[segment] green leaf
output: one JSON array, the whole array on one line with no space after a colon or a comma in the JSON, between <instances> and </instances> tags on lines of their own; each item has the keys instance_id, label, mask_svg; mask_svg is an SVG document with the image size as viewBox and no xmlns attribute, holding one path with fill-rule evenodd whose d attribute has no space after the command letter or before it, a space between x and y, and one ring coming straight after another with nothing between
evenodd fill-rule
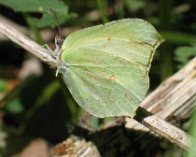
<instances>
[{"instance_id":1,"label":"green leaf","mask_svg":"<svg viewBox=\"0 0 196 157\"><path fill-rule=\"evenodd\" d=\"M0 0L0 4L11 8L15 11L18 12L28 13L32 12L35 13L39 13L43 14L42 18L36 20L35 24L40 27L49 26L53 26L57 24L54 24L54 21L50 14L46 12L51 8L54 9L59 19L59 22L62 23L71 18L74 18L76 15L72 13L73 14L68 14L68 6L60 0L5 0Z\"/></svg>"},{"instance_id":2,"label":"green leaf","mask_svg":"<svg viewBox=\"0 0 196 157\"><path fill-rule=\"evenodd\" d=\"M140 19L124 19L118 21L110 22L106 24L88 28L75 32L69 35L64 42L62 48L62 53L60 57L64 64L59 63L58 68L63 75L64 80L68 88L78 104L93 115L98 117L125 116L133 116L136 109L144 98L149 87L149 79L148 74L153 56L156 49L163 40L161 37L152 25L145 21Z\"/></svg>"},{"instance_id":3,"label":"green leaf","mask_svg":"<svg viewBox=\"0 0 196 157\"><path fill-rule=\"evenodd\" d=\"M7 88L7 81L2 79L0 79L0 92L6 92Z\"/></svg>"},{"instance_id":4,"label":"green leaf","mask_svg":"<svg viewBox=\"0 0 196 157\"><path fill-rule=\"evenodd\" d=\"M166 40L167 41L171 43L174 43L179 45L180 43L180 45L183 44L196 44L196 36L191 34L188 34L179 32L175 32L163 31L165 32L161 32L161 33Z\"/></svg>"},{"instance_id":5,"label":"green leaf","mask_svg":"<svg viewBox=\"0 0 196 157\"><path fill-rule=\"evenodd\" d=\"M196 45L192 46L186 46L180 47L175 50L175 55L176 55L175 59L181 63L180 68L183 64L184 65L192 58L196 56Z\"/></svg>"},{"instance_id":6,"label":"green leaf","mask_svg":"<svg viewBox=\"0 0 196 157\"><path fill-rule=\"evenodd\" d=\"M46 13L42 16L42 18L40 19L35 19L36 25L36 26L41 27L49 26L53 26L53 27L57 25L58 24L54 23L53 17L52 19L51 16ZM74 18L77 17L77 14L72 13L70 14L65 14L67 15L60 13L58 13L58 19L60 24L66 22L64 21L69 21L69 20Z\"/></svg>"},{"instance_id":7,"label":"green leaf","mask_svg":"<svg viewBox=\"0 0 196 157\"><path fill-rule=\"evenodd\" d=\"M103 23L105 23L109 21L108 19L106 9L107 11L107 1L103 0L97 0L97 3L99 10L102 20Z\"/></svg>"},{"instance_id":8,"label":"green leaf","mask_svg":"<svg viewBox=\"0 0 196 157\"><path fill-rule=\"evenodd\" d=\"M193 139L191 148L187 151L185 157L195 157L196 149L196 142L195 144L196 136L196 124L195 126L196 120L196 111L195 109L192 115L191 122L191 124L189 130L189 134L190 132L191 136Z\"/></svg>"},{"instance_id":9,"label":"green leaf","mask_svg":"<svg viewBox=\"0 0 196 157\"><path fill-rule=\"evenodd\" d=\"M129 11L134 12L135 12L145 7L146 3L145 1L141 0L125 0L126 6L127 7Z\"/></svg>"},{"instance_id":10,"label":"green leaf","mask_svg":"<svg viewBox=\"0 0 196 157\"><path fill-rule=\"evenodd\" d=\"M6 110L10 112L11 113L16 114L20 113L24 111L24 107L23 107L22 103L19 98L16 97L16 98L11 101L5 106Z\"/></svg>"}]
</instances>

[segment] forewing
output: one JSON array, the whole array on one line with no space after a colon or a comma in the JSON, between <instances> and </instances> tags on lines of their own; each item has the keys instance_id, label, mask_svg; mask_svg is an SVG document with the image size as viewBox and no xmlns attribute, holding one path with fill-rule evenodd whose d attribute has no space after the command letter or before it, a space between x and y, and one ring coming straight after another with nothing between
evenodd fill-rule
<instances>
[{"instance_id":1,"label":"forewing","mask_svg":"<svg viewBox=\"0 0 196 157\"><path fill-rule=\"evenodd\" d=\"M95 116L99 117L120 116L124 115L133 116L136 109L145 96L149 86L148 73L153 55L161 40L160 36L152 25L142 20L136 19L126 19L92 27L76 32L67 37L63 45L61 57L62 61L68 66L67 70L63 73L64 79L71 93L79 105Z\"/></svg>"}]
</instances>

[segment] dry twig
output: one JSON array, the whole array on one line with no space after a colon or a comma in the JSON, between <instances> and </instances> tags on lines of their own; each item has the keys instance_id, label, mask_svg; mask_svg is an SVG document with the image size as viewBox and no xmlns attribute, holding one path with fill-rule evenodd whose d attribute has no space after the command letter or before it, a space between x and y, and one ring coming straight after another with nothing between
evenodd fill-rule
<instances>
[{"instance_id":1,"label":"dry twig","mask_svg":"<svg viewBox=\"0 0 196 157\"><path fill-rule=\"evenodd\" d=\"M162 119L170 120L170 117L184 118L185 119L190 116L191 112L196 105L196 57L192 61L179 71L160 85L158 88L145 98L141 105L141 107L156 115ZM172 126L166 127L158 118L158 122L155 120L154 115L143 119L143 123L149 127L155 132L157 131L157 127L164 127L160 130L164 132L157 133L162 135L163 137L170 138L170 141L172 141L182 148L187 148L190 144L189 138L184 139L184 132L178 133ZM143 126L135 120L128 118L126 118L126 128L138 130L144 130L148 131L148 129ZM180 139L181 143L178 143ZM152 128L150 127L155 126Z\"/></svg>"},{"instance_id":2,"label":"dry twig","mask_svg":"<svg viewBox=\"0 0 196 157\"><path fill-rule=\"evenodd\" d=\"M16 29L8 24L0 17L0 33L7 37L11 40L18 45L19 45L29 52L30 52L37 57L43 61L53 66L56 66L56 60L48 53L46 49L45 49L29 38L25 35L16 30Z\"/></svg>"}]
</instances>

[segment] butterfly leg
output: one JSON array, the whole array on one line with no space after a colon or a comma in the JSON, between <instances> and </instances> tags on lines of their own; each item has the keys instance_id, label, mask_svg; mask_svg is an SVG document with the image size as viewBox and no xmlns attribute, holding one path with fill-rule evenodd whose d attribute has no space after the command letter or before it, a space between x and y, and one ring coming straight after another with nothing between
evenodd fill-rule
<instances>
[{"instance_id":1,"label":"butterfly leg","mask_svg":"<svg viewBox=\"0 0 196 157\"><path fill-rule=\"evenodd\" d=\"M57 66L56 77L57 77L59 72L63 73L66 72L66 71L68 67L66 64L61 61L59 63L57 60Z\"/></svg>"},{"instance_id":2,"label":"butterfly leg","mask_svg":"<svg viewBox=\"0 0 196 157\"><path fill-rule=\"evenodd\" d=\"M67 65L61 60L61 56L62 50L57 47L55 50L56 54L57 67L56 76L57 77L59 72L63 73L66 72L66 71L68 67L68 65Z\"/></svg>"},{"instance_id":3,"label":"butterfly leg","mask_svg":"<svg viewBox=\"0 0 196 157\"><path fill-rule=\"evenodd\" d=\"M44 44L43 47L47 49L49 54L55 58L56 58L57 62L57 66L56 75L57 78L59 71L60 73L60 70L66 71L67 67L65 64L66 63L64 63L60 60L60 56L61 52L60 47L56 46L56 49L54 51L46 44Z\"/></svg>"},{"instance_id":4,"label":"butterfly leg","mask_svg":"<svg viewBox=\"0 0 196 157\"><path fill-rule=\"evenodd\" d=\"M44 44L43 47L47 49L49 54L55 58L57 57L57 52L53 51L47 44Z\"/></svg>"}]
</instances>

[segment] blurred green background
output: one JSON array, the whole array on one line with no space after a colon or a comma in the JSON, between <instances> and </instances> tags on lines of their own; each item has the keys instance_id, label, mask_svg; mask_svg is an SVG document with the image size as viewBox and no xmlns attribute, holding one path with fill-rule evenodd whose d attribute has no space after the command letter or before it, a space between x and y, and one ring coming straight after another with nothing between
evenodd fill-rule
<instances>
[{"instance_id":1,"label":"blurred green background","mask_svg":"<svg viewBox=\"0 0 196 157\"><path fill-rule=\"evenodd\" d=\"M125 18L141 18L151 22L166 40L158 49L153 61L150 73L151 85L150 91L155 89L159 84L178 70L196 55L196 0L112 0L24 0L0 0L0 14L21 26L23 31L30 36L41 45L48 44L54 49L54 37L56 32L54 19L48 13L49 8L53 8L58 16L62 29L63 35L65 36L74 31L79 29L114 20ZM89 115L78 106L73 99L62 80L60 76L55 77L55 70L46 65L18 46L0 36L0 128L0 150L3 156L8 156L19 152L31 140L35 138L43 138L53 145L69 137L74 129L78 125L85 125L88 129L93 130L99 129L102 124L109 119L99 120ZM175 149L161 156L174 156ZM195 128L192 128L192 134L196 133ZM196 117L194 114L192 121L196 121Z\"/></svg>"}]
</instances>

